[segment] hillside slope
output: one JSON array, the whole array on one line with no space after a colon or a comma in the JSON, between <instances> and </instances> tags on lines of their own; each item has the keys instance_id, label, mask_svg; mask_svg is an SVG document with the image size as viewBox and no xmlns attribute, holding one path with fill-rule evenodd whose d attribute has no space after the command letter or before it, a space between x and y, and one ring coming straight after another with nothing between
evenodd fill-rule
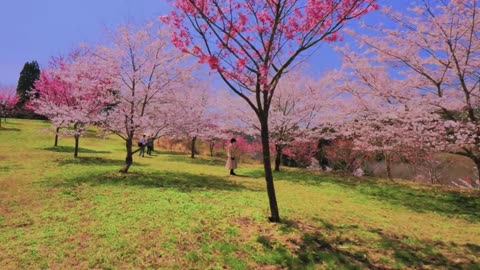
<instances>
[{"instance_id":1,"label":"hillside slope","mask_svg":"<svg viewBox=\"0 0 480 270\"><path fill-rule=\"evenodd\" d=\"M153 156L141 158L136 156L130 173L126 175L117 173L124 159L123 142L114 136L103 139L90 132L80 140L80 158L73 159L73 138L60 138L60 147L53 147L53 135L42 131L49 127L47 122L14 119L3 125L0 131L0 264L2 269L132 269L381 269L480 269L480 197L476 194L419 185L368 179L349 179L290 169L274 174L282 224L267 223L268 205L261 165L241 164L238 177L227 176L223 161L204 157L192 160L186 154L158 152Z\"/></svg>"}]
</instances>

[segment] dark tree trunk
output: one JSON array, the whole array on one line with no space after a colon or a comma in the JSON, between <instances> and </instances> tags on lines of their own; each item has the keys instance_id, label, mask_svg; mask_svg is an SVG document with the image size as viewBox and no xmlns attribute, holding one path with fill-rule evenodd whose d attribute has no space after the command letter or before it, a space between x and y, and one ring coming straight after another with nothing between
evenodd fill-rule
<instances>
[{"instance_id":1,"label":"dark tree trunk","mask_svg":"<svg viewBox=\"0 0 480 270\"><path fill-rule=\"evenodd\" d=\"M275 162L275 166L274 171L279 172L280 170L281 161L282 153L282 146L277 144L276 146L275 144L276 155Z\"/></svg>"},{"instance_id":2,"label":"dark tree trunk","mask_svg":"<svg viewBox=\"0 0 480 270\"><path fill-rule=\"evenodd\" d=\"M133 161L133 157L132 142L132 138L128 138L125 142L126 143L126 147L127 153L125 161L125 166L118 172L124 173L128 173L129 167L132 165Z\"/></svg>"},{"instance_id":3,"label":"dark tree trunk","mask_svg":"<svg viewBox=\"0 0 480 270\"><path fill-rule=\"evenodd\" d=\"M317 149L318 150L316 154L317 160L318 160L322 170L325 171L329 165L329 162L326 156L325 151L325 146L326 146L330 144L330 141L328 140L323 139L319 139Z\"/></svg>"},{"instance_id":4,"label":"dark tree trunk","mask_svg":"<svg viewBox=\"0 0 480 270\"><path fill-rule=\"evenodd\" d=\"M390 180L393 180L391 168L391 157L390 153L386 152L384 152L385 159L386 165L387 178Z\"/></svg>"},{"instance_id":5,"label":"dark tree trunk","mask_svg":"<svg viewBox=\"0 0 480 270\"><path fill-rule=\"evenodd\" d=\"M477 178L479 181L476 188L480 190L480 158L475 158L474 161L476 166L477 172ZM477 179L473 180L474 181Z\"/></svg>"},{"instance_id":6,"label":"dark tree trunk","mask_svg":"<svg viewBox=\"0 0 480 270\"><path fill-rule=\"evenodd\" d=\"M55 147L58 146L58 135L60 128L61 127L57 127L56 129L55 138L54 145Z\"/></svg>"},{"instance_id":7,"label":"dark tree trunk","mask_svg":"<svg viewBox=\"0 0 480 270\"><path fill-rule=\"evenodd\" d=\"M270 206L271 216L269 219L272 222L276 222L276 223L280 222L280 217L276 197L272 172L270 156L269 140L268 119L267 115L262 115L264 116L259 117L261 126L261 136L263 152L263 158L265 177L268 197Z\"/></svg>"},{"instance_id":8,"label":"dark tree trunk","mask_svg":"<svg viewBox=\"0 0 480 270\"><path fill-rule=\"evenodd\" d=\"M195 157L195 145L197 137L195 135L192 139L191 146L191 158L194 159Z\"/></svg>"},{"instance_id":9,"label":"dark tree trunk","mask_svg":"<svg viewBox=\"0 0 480 270\"><path fill-rule=\"evenodd\" d=\"M75 144L74 155L75 158L78 157L78 152L79 142L80 134L75 134L74 136L75 140Z\"/></svg>"},{"instance_id":10,"label":"dark tree trunk","mask_svg":"<svg viewBox=\"0 0 480 270\"><path fill-rule=\"evenodd\" d=\"M473 179L472 178L472 183L471 183L473 188L476 188L480 190L480 156L478 156L471 151L467 151L465 152L453 152L453 154L457 154L458 155L469 158L475 163L476 170L478 175L477 174L477 179ZM477 186L475 183L475 181L478 180L479 182Z\"/></svg>"},{"instance_id":11,"label":"dark tree trunk","mask_svg":"<svg viewBox=\"0 0 480 270\"><path fill-rule=\"evenodd\" d=\"M435 184L437 181L437 176L436 178L437 172L437 168L436 164L432 164L432 166L430 168L430 178L431 184Z\"/></svg>"},{"instance_id":12,"label":"dark tree trunk","mask_svg":"<svg viewBox=\"0 0 480 270\"><path fill-rule=\"evenodd\" d=\"M215 142L210 142L209 144L210 156L213 157L213 152L215 144Z\"/></svg>"}]
</instances>

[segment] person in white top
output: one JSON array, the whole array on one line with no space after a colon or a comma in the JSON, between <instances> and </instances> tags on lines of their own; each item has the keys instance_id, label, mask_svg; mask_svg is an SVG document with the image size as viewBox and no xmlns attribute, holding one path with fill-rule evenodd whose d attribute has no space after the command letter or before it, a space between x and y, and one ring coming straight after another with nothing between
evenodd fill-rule
<instances>
[{"instance_id":1,"label":"person in white top","mask_svg":"<svg viewBox=\"0 0 480 270\"><path fill-rule=\"evenodd\" d=\"M238 165L238 148L236 144L236 140L237 139L233 138L230 141L230 143L227 147L227 156L226 169L230 170L230 175L236 175L234 171L234 169L236 169Z\"/></svg>"}]
</instances>

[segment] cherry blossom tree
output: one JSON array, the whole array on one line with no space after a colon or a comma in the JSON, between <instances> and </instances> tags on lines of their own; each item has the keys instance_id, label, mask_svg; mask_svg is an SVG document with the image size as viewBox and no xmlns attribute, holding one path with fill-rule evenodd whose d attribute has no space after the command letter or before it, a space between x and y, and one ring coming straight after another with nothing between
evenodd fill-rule
<instances>
[{"instance_id":1,"label":"cherry blossom tree","mask_svg":"<svg viewBox=\"0 0 480 270\"><path fill-rule=\"evenodd\" d=\"M446 151L468 157L474 161L480 171L480 117L478 113L480 88L480 38L478 34L480 25L478 0L456 0L431 2L424 0L419 0L405 13L400 13L386 7L383 12L392 24L367 27L373 35L361 35L353 33L364 47L362 55L358 57L349 52L348 57L356 64L360 80L371 86L365 96L370 102L371 107L377 106L384 117L389 115L400 123L409 123L409 130L402 129L400 124L396 125L399 129L396 134L402 134L402 140L410 136L410 142L414 142L418 145L427 146L433 151ZM392 108L386 112L382 107L388 106ZM384 81L382 86L377 82L380 78ZM377 72L371 73L373 67L377 68ZM403 141L400 145L411 145ZM394 140L400 141L398 137Z\"/></svg>"},{"instance_id":2,"label":"cherry blossom tree","mask_svg":"<svg viewBox=\"0 0 480 270\"><path fill-rule=\"evenodd\" d=\"M15 94L15 88L11 87L1 87L0 90L0 129L1 127L2 118L3 118L5 123L6 123L8 117L13 114L14 109L15 111L15 106L18 100L18 99Z\"/></svg>"},{"instance_id":3,"label":"cherry blossom tree","mask_svg":"<svg viewBox=\"0 0 480 270\"><path fill-rule=\"evenodd\" d=\"M205 130L202 133L201 138L203 141L207 143L209 150L210 156L213 157L214 155L214 150L218 148L218 144L228 139L229 135L228 134L225 130L222 130L222 126L217 123L210 123L205 126Z\"/></svg>"},{"instance_id":4,"label":"cherry blossom tree","mask_svg":"<svg viewBox=\"0 0 480 270\"><path fill-rule=\"evenodd\" d=\"M39 79L36 81L37 89L32 90L36 93L42 92L42 98L38 99L40 95L35 99L30 100L26 105L27 108L36 111L49 119L53 119L56 115L55 110L51 110L46 109L46 104L51 104L51 106L55 106L66 105L69 95L66 84L62 81L60 77L56 76L53 71L55 69L60 69L64 64L64 60L61 58L53 58L50 62L50 67L42 70L40 73ZM54 146L58 146L58 139L60 134L60 130L62 127L66 127L67 124L62 121L58 122L53 120L52 125L55 130Z\"/></svg>"},{"instance_id":5,"label":"cherry blossom tree","mask_svg":"<svg viewBox=\"0 0 480 270\"><path fill-rule=\"evenodd\" d=\"M436 122L436 117L410 99L406 99L403 90L406 84L403 80L390 78L383 66L373 66L368 64L368 58L362 58L349 51L344 60L343 70L336 72L332 72L327 76L336 80L336 84L332 84L332 88L338 93L336 105L336 115L329 119L330 122L328 126L336 132L338 139L353 140L353 150L369 152L381 152L385 159L386 169L388 178L392 180L391 167L393 158L413 148L421 149L426 147L429 141L437 136L434 126Z\"/></svg>"},{"instance_id":6,"label":"cherry blossom tree","mask_svg":"<svg viewBox=\"0 0 480 270\"><path fill-rule=\"evenodd\" d=\"M245 156L248 156L252 158L258 157L258 153L262 152L262 148L260 138L257 136L251 136L244 134L230 134L230 136L224 141L223 145L226 146L230 143L230 138L235 138L236 139L236 143L238 154L240 157L240 159Z\"/></svg>"},{"instance_id":7,"label":"cherry blossom tree","mask_svg":"<svg viewBox=\"0 0 480 270\"><path fill-rule=\"evenodd\" d=\"M116 134L125 141L126 153L125 165L119 172L127 173L133 162L133 142L136 136L147 133L155 139L167 134L171 133L173 125L179 116L178 107L175 103L174 92L184 87L184 83L191 79L192 66L188 61L188 57L171 46L168 40L168 32L164 29L159 29L148 23L145 27L137 28L131 25L122 26L110 35L111 44L99 46L96 51L96 57L100 66L104 68L107 77L112 79L118 94L118 100L116 104L110 111L106 129Z\"/></svg>"},{"instance_id":8,"label":"cherry blossom tree","mask_svg":"<svg viewBox=\"0 0 480 270\"><path fill-rule=\"evenodd\" d=\"M315 152L316 147L311 147L318 138L323 136L321 133L325 119L329 114L332 107L336 105L335 93L325 86L332 83L331 78L326 77L315 80L307 77L305 72L300 70L285 75L283 79L278 85L276 95L272 100L269 126L270 128L271 141L275 146L276 157L275 160L275 171L279 171L280 167L282 153L285 148L296 145L306 151L297 151L293 149L288 150L291 153L297 153L298 158L302 155L303 163L308 163Z\"/></svg>"},{"instance_id":9,"label":"cherry blossom tree","mask_svg":"<svg viewBox=\"0 0 480 270\"><path fill-rule=\"evenodd\" d=\"M301 167L306 167L310 165L311 160L317 152L317 141L312 139L308 140L302 139L304 140L298 140L293 142L287 146L284 150L284 154L295 161L296 166Z\"/></svg>"},{"instance_id":10,"label":"cherry blossom tree","mask_svg":"<svg viewBox=\"0 0 480 270\"><path fill-rule=\"evenodd\" d=\"M270 221L279 223L280 217L275 192L270 160L269 141L269 115L272 99L281 77L287 70L306 57L305 53L320 43L336 41L340 36L338 32L347 21L358 17L377 7L374 0L343 0L319 1L309 0L305 1L287 0L265 1L235 1L213 0L206 1L184 0L172 1L174 9L169 16L162 16L162 20L170 24L174 29L172 41L177 47L198 57L200 62L208 65L217 72L230 89L244 100L256 114L261 128L264 169L271 214ZM254 93L254 100L250 99L245 93Z\"/></svg>"},{"instance_id":11,"label":"cherry blossom tree","mask_svg":"<svg viewBox=\"0 0 480 270\"><path fill-rule=\"evenodd\" d=\"M269 117L270 139L270 143L274 145L275 153L275 172L280 170L281 157L284 149L296 142L311 142L313 136L317 136L316 128L318 127L322 113L322 109L330 107L325 106L329 100L328 92L323 89L322 83L328 80L324 80L314 81L306 76L302 68L302 72L296 71L285 74L283 79L277 86L276 93L271 102L271 109ZM223 110L230 119L230 123L237 125L229 128L240 130L248 134L258 136L261 134L261 127L254 111L243 105L240 97L234 98L223 94L222 104ZM236 118L241 123L235 123ZM253 95L249 94L251 99L253 99ZM322 100L322 105L317 101ZM304 145L300 143L297 145Z\"/></svg>"},{"instance_id":12,"label":"cherry blossom tree","mask_svg":"<svg viewBox=\"0 0 480 270\"><path fill-rule=\"evenodd\" d=\"M42 71L39 79L35 83L35 89L33 93L37 98L31 100L29 107L33 108L36 113L48 117L52 122L58 136L59 128L72 126L73 130L68 129L64 129L64 133L73 135L75 139L75 144L74 157L78 157L79 140L84 131L90 124L94 124L104 120L106 115L105 108L113 102L114 97L111 80L103 75L103 70L95 63L90 50L86 49L81 49L73 52L65 58L61 57L53 58L50 67ZM57 144L57 136L54 143Z\"/></svg>"},{"instance_id":13,"label":"cherry blossom tree","mask_svg":"<svg viewBox=\"0 0 480 270\"><path fill-rule=\"evenodd\" d=\"M194 79L189 85L175 91L174 97L177 107L179 115L179 121L177 121L175 128L177 136L190 138L191 142L191 158L195 158L195 154L196 150L195 146L198 139L208 139L209 143L213 143L218 136L213 135L219 132L218 127L215 123L218 117L218 113L214 109L214 102L212 93L209 86L205 83L199 83L199 79Z\"/></svg>"},{"instance_id":14,"label":"cherry blossom tree","mask_svg":"<svg viewBox=\"0 0 480 270\"><path fill-rule=\"evenodd\" d=\"M332 169L339 170L345 172L352 173L359 169L362 162L362 160L365 156L364 152L357 149L355 145L353 140L339 137L329 142L329 145L326 145L323 150L326 157L327 158Z\"/></svg>"}]
</instances>

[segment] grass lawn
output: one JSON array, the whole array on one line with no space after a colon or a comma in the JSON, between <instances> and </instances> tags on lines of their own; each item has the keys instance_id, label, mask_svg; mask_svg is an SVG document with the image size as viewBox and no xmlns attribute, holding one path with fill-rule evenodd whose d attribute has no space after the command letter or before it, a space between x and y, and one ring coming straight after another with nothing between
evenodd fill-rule
<instances>
[{"instance_id":1,"label":"grass lawn","mask_svg":"<svg viewBox=\"0 0 480 270\"><path fill-rule=\"evenodd\" d=\"M274 175L282 223L273 225L265 220L269 213L262 168L259 164L241 164L238 177L228 176L222 160L200 157L192 161L187 154L156 152L153 157L135 158L129 174L116 173L124 163L124 143L113 135L102 140L90 132L80 140L79 158L73 159L73 138L60 138L60 147L53 147L53 135L42 131L49 127L48 122L10 119L0 130L0 269L266 269L480 269L480 195L414 184L371 179L349 179L327 174L316 174L300 170L286 169Z\"/></svg>"}]
</instances>

